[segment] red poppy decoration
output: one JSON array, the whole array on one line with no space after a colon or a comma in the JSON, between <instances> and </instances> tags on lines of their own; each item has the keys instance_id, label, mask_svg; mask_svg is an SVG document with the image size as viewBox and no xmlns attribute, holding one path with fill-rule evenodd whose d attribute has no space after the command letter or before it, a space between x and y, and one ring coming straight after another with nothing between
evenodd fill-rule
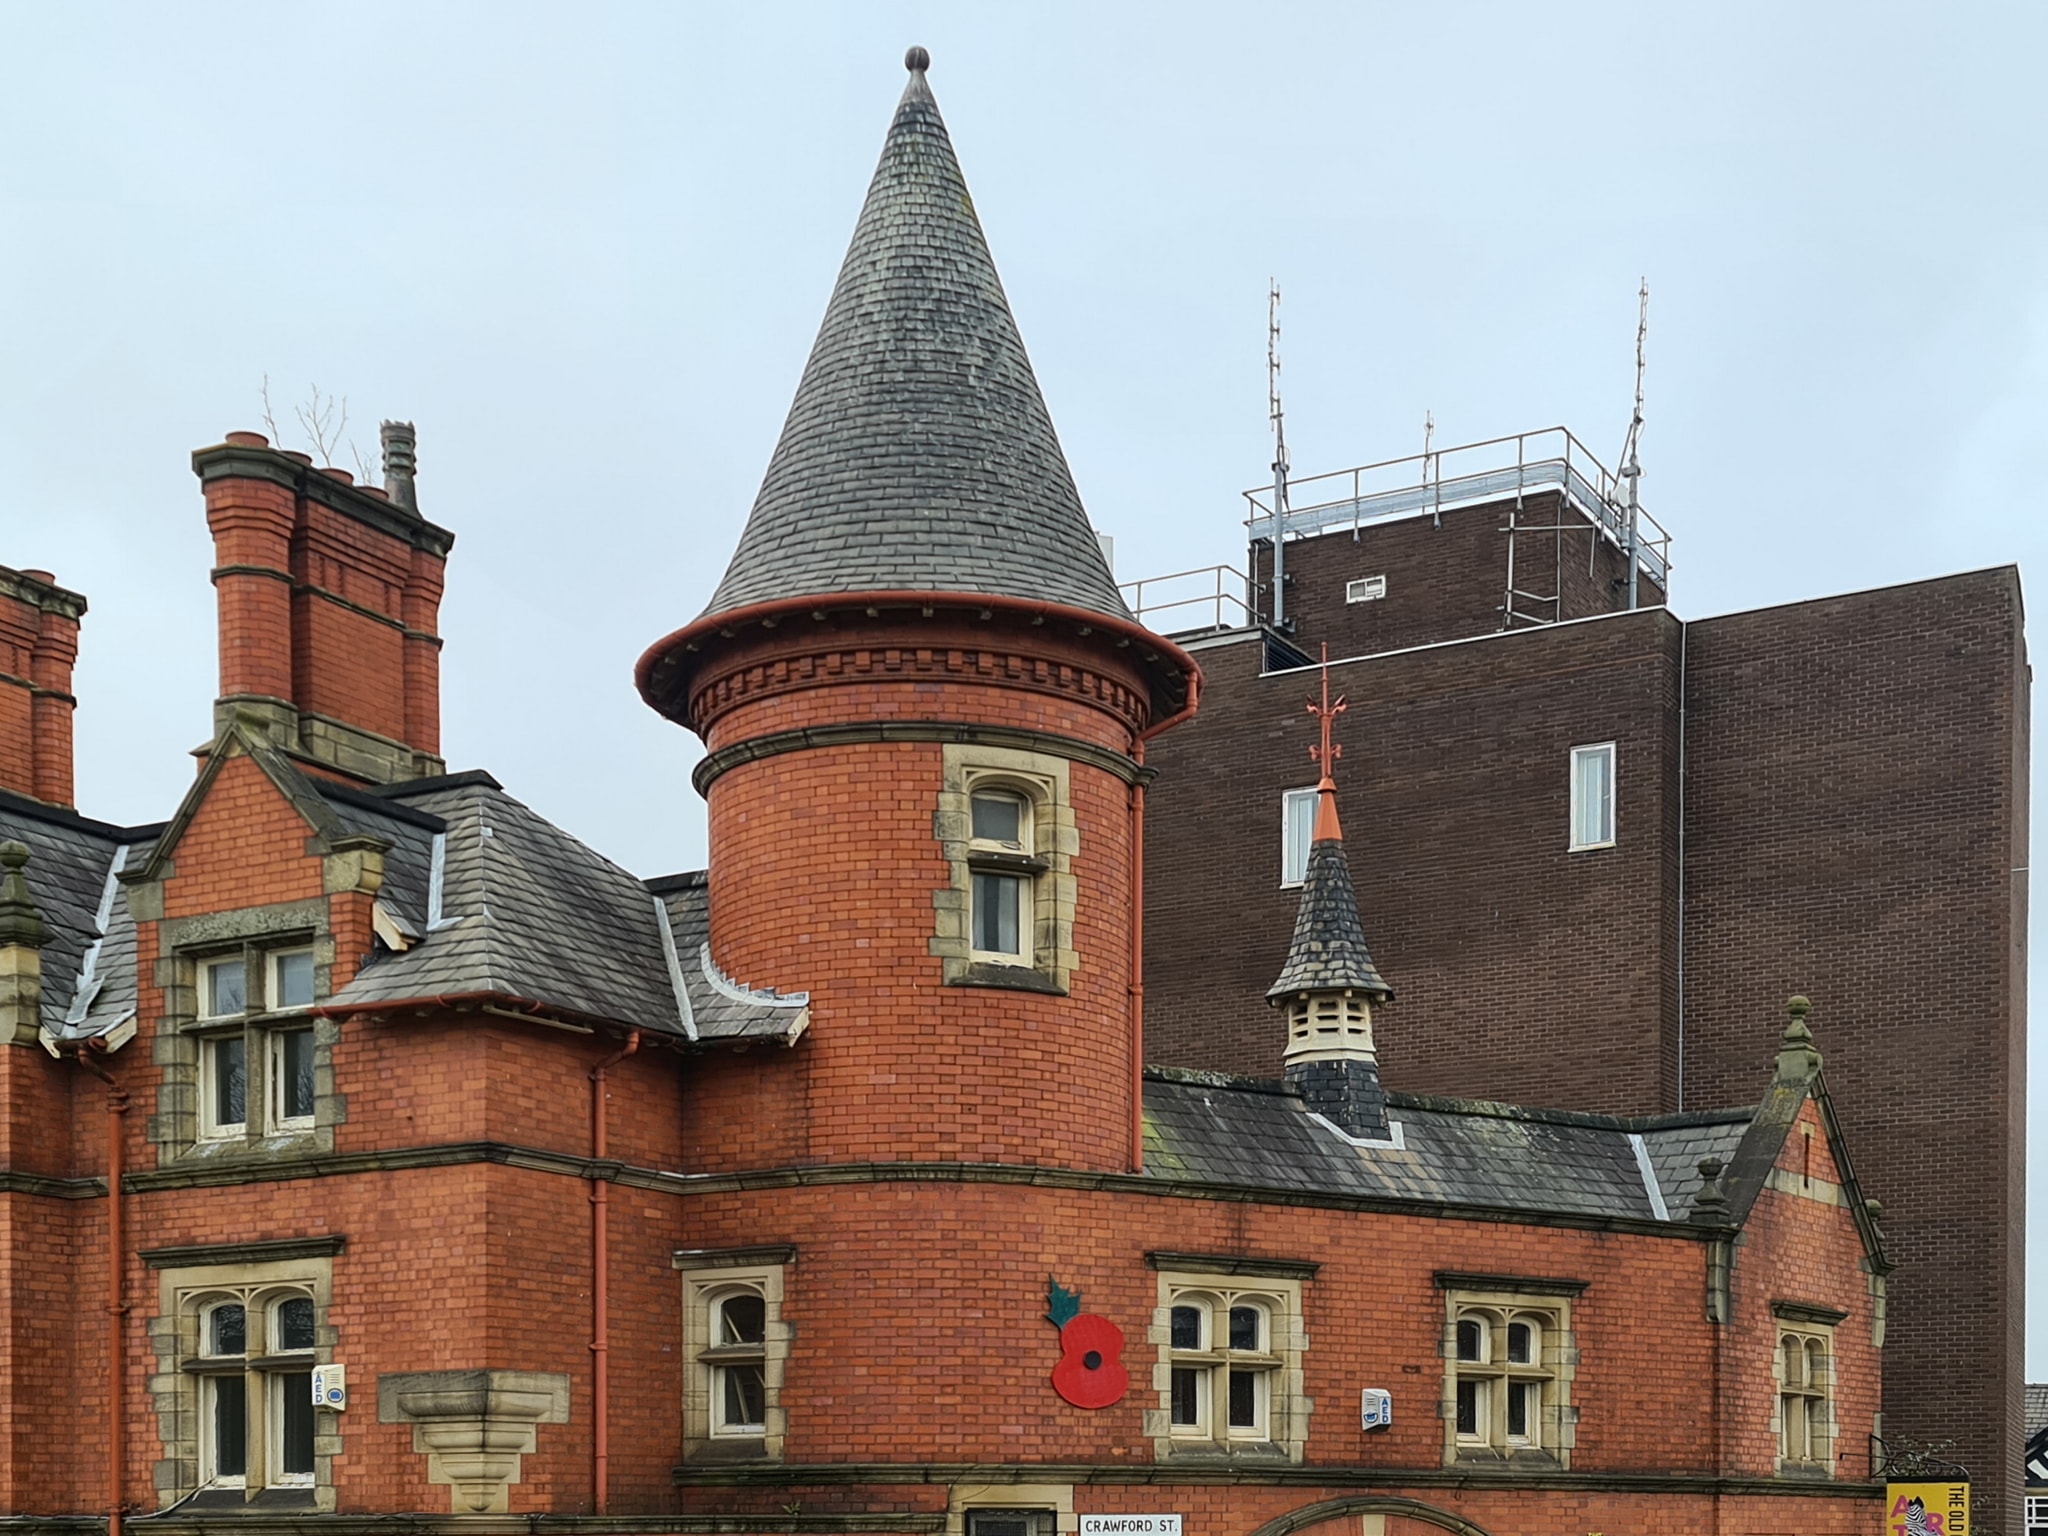
<instances>
[{"instance_id":1,"label":"red poppy decoration","mask_svg":"<svg viewBox=\"0 0 2048 1536\"><path fill-rule=\"evenodd\" d=\"M1064 1400L1080 1409L1102 1409L1119 1402L1128 1389L1128 1373L1119 1360L1124 1341L1121 1329L1105 1317L1079 1312L1080 1293L1067 1290L1049 1277L1047 1320L1060 1330L1061 1357L1051 1372L1051 1384Z\"/></svg>"}]
</instances>

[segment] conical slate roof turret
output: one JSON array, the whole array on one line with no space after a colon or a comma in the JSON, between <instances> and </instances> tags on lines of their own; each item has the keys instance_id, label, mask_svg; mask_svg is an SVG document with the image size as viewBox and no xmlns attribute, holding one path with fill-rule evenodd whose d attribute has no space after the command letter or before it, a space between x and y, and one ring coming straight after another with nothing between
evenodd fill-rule
<instances>
[{"instance_id":1,"label":"conical slate roof turret","mask_svg":"<svg viewBox=\"0 0 2048 1536\"><path fill-rule=\"evenodd\" d=\"M1129 616L1078 497L925 74L928 57L917 47L905 59L911 72L806 369L744 532L704 617L781 600L838 593L929 592L1003 596L1053 603L1126 620Z\"/></svg>"}]
</instances>

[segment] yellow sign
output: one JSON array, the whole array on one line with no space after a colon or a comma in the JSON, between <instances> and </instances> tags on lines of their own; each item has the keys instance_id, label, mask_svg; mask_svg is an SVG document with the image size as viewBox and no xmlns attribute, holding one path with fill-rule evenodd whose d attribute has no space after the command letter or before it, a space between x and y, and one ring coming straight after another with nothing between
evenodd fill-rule
<instances>
[{"instance_id":1,"label":"yellow sign","mask_svg":"<svg viewBox=\"0 0 2048 1536\"><path fill-rule=\"evenodd\" d=\"M1888 1483L1886 1536L1969 1536L1969 1484L1965 1482Z\"/></svg>"}]
</instances>

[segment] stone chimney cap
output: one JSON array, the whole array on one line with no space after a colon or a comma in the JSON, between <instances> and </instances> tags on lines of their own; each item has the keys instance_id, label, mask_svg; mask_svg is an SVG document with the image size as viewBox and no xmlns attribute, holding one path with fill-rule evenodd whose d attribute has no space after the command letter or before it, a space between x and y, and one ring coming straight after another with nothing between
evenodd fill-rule
<instances>
[{"instance_id":1,"label":"stone chimney cap","mask_svg":"<svg viewBox=\"0 0 2048 1536\"><path fill-rule=\"evenodd\" d=\"M385 420L380 427L384 475L384 489L391 502L412 511L417 511L414 478L416 474L417 435L413 423Z\"/></svg>"}]
</instances>

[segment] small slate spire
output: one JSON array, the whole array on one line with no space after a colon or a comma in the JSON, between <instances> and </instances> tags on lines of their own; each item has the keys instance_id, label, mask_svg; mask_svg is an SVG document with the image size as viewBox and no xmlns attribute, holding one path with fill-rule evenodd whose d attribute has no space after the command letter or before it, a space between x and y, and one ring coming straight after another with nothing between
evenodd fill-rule
<instances>
[{"instance_id":1,"label":"small slate spire","mask_svg":"<svg viewBox=\"0 0 2048 1536\"><path fill-rule=\"evenodd\" d=\"M1289 1023L1284 1072L1309 1107L1355 1137L1382 1141L1390 1133L1371 1028L1371 1007L1392 997L1392 991L1374 965L1366 943L1339 825L1332 769L1342 750L1331 738L1333 720L1347 708L1345 699L1330 700L1325 646L1320 703L1311 699L1307 709L1320 720L1320 741L1310 754L1322 768L1311 848L1291 946L1282 974L1268 992L1269 1003L1286 1006Z\"/></svg>"},{"instance_id":2,"label":"small slate spire","mask_svg":"<svg viewBox=\"0 0 2048 1536\"><path fill-rule=\"evenodd\" d=\"M1325 645L1321 703L1311 700L1307 711L1320 719L1320 742L1310 753L1322 768L1311 848L1292 942L1284 969L1267 994L1270 1003L1306 992L1354 989L1378 1002L1392 998L1392 990L1378 972L1367 947L1342 839L1332 769L1343 749L1331 740L1332 721L1348 707L1345 698L1330 702Z\"/></svg>"}]
</instances>

